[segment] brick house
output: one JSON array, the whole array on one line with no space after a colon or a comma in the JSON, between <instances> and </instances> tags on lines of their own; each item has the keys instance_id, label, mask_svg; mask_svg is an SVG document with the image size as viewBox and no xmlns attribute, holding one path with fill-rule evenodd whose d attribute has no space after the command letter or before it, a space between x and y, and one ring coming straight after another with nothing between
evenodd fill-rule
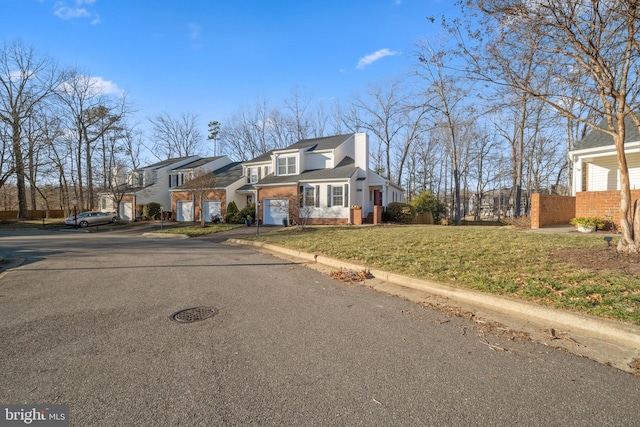
<instances>
[{"instance_id":1,"label":"brick house","mask_svg":"<svg viewBox=\"0 0 640 427\"><path fill-rule=\"evenodd\" d=\"M175 221L187 222L200 221L203 212L205 216L205 222L210 222L217 217L222 220L225 216L227 206L232 200L240 207L244 206L243 200L244 196L236 192L244 183L242 165L238 162L232 162L208 173L213 175L214 179L213 188L209 176L200 176L188 182L188 189L184 182L181 186L170 189L171 199L171 209L174 214ZM202 207L200 200L200 192L202 192Z\"/></svg>"},{"instance_id":2,"label":"brick house","mask_svg":"<svg viewBox=\"0 0 640 427\"><path fill-rule=\"evenodd\" d=\"M532 201L532 228L539 228L547 225L566 224L574 217L598 217L619 226L620 215L621 185L616 150L612 136L599 130L592 130L568 153L572 165L572 196L558 196L534 194ZM625 151L628 167L632 201L640 198L640 135L636 126L629 118L625 123L626 130L625 143Z\"/></svg>"},{"instance_id":3,"label":"brick house","mask_svg":"<svg viewBox=\"0 0 640 427\"><path fill-rule=\"evenodd\" d=\"M247 184L240 189L247 197L256 196L259 203L259 220L264 224L281 224L284 219L294 222L304 216L307 224L358 224L368 221L375 223L381 222L382 210L391 202L403 202L403 189L369 169L368 135L364 133L349 134L302 140L288 147L272 151L242 164Z\"/></svg>"}]
</instances>

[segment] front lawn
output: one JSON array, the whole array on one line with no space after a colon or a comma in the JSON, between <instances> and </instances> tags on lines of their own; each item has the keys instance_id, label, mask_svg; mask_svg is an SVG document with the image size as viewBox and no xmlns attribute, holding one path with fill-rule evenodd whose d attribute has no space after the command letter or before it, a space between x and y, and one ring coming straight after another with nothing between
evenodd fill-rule
<instances>
[{"instance_id":1,"label":"front lawn","mask_svg":"<svg viewBox=\"0 0 640 427\"><path fill-rule=\"evenodd\" d=\"M542 234L519 231L509 227L382 226L378 227L320 227L299 231L292 228L246 238L362 264L364 266L501 295L506 295L543 304L621 320L640 325L640 279L637 273L638 259L619 259L614 250L617 238L610 249L599 233L587 235L578 233ZM583 261L597 259L604 262L593 263Z\"/></svg>"},{"instance_id":2,"label":"front lawn","mask_svg":"<svg viewBox=\"0 0 640 427\"><path fill-rule=\"evenodd\" d=\"M182 234L187 235L191 237L201 236L230 230L241 227L244 227L244 225L238 224L228 224L207 224L203 227L196 225L181 227L174 227L165 229L161 231L159 230L155 231L155 233L172 234Z\"/></svg>"}]
</instances>

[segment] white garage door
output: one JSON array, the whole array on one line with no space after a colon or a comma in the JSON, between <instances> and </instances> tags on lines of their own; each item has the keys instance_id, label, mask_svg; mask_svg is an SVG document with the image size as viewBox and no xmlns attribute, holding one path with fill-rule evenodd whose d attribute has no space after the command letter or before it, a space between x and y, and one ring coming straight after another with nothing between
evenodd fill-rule
<instances>
[{"instance_id":1,"label":"white garage door","mask_svg":"<svg viewBox=\"0 0 640 427\"><path fill-rule=\"evenodd\" d=\"M134 220L133 213L133 206L132 202L121 202L119 205L119 211L120 219L123 221L132 221Z\"/></svg>"},{"instance_id":2,"label":"white garage door","mask_svg":"<svg viewBox=\"0 0 640 427\"><path fill-rule=\"evenodd\" d=\"M264 216L263 223L267 225L282 225L282 220L288 217L288 199L265 199L263 203L264 209Z\"/></svg>"},{"instance_id":3,"label":"white garage door","mask_svg":"<svg viewBox=\"0 0 640 427\"><path fill-rule=\"evenodd\" d=\"M212 218L217 216L221 217L221 202L218 200L213 200L204 202L203 211L205 215L205 222L212 222Z\"/></svg>"},{"instance_id":4,"label":"white garage door","mask_svg":"<svg viewBox=\"0 0 640 427\"><path fill-rule=\"evenodd\" d=\"M176 207L177 212L176 213L177 217L177 221L182 222L194 222L193 215L193 201L178 201Z\"/></svg>"}]
</instances>

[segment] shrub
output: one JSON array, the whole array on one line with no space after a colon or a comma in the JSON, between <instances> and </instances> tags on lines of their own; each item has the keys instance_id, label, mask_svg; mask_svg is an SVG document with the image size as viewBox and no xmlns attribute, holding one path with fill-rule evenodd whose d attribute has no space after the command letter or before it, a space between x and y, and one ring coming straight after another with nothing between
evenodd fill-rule
<instances>
[{"instance_id":1,"label":"shrub","mask_svg":"<svg viewBox=\"0 0 640 427\"><path fill-rule=\"evenodd\" d=\"M432 215L435 222L439 221L441 219L445 216L446 210L445 205L435 196L433 192L429 190L423 192L413 199L411 203L418 213L425 212L431 212Z\"/></svg>"},{"instance_id":2,"label":"shrub","mask_svg":"<svg viewBox=\"0 0 640 427\"><path fill-rule=\"evenodd\" d=\"M235 202L233 201L232 201L228 204L225 216L225 222L230 223L237 223L236 221L239 210Z\"/></svg>"},{"instance_id":3,"label":"shrub","mask_svg":"<svg viewBox=\"0 0 640 427\"><path fill-rule=\"evenodd\" d=\"M386 209L386 216L388 221L396 222L404 224L409 224L413 223L416 215L416 209L410 204L405 203L393 202L388 205Z\"/></svg>"},{"instance_id":4,"label":"shrub","mask_svg":"<svg viewBox=\"0 0 640 427\"><path fill-rule=\"evenodd\" d=\"M255 204L248 204L240 211L238 215L238 219L237 223L244 223L245 220L250 219L253 223L255 220Z\"/></svg>"},{"instance_id":5,"label":"shrub","mask_svg":"<svg viewBox=\"0 0 640 427\"><path fill-rule=\"evenodd\" d=\"M594 229L603 229L605 225L604 219L597 217L579 217L581 218L576 217L576 218L571 219L570 224L578 226L579 225L585 227L594 227Z\"/></svg>"},{"instance_id":6,"label":"shrub","mask_svg":"<svg viewBox=\"0 0 640 427\"><path fill-rule=\"evenodd\" d=\"M155 202L151 202L143 206L143 211L142 215L144 219L150 219L155 220L160 219L161 213L161 205Z\"/></svg>"}]
</instances>

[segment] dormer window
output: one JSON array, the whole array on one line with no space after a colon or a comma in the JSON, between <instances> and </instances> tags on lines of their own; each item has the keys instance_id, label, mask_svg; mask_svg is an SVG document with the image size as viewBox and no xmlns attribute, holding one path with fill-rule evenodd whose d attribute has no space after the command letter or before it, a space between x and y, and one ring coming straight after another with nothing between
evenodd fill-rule
<instances>
[{"instance_id":1,"label":"dormer window","mask_svg":"<svg viewBox=\"0 0 640 427\"><path fill-rule=\"evenodd\" d=\"M278 175L289 175L296 174L296 156L277 157L277 165Z\"/></svg>"}]
</instances>

